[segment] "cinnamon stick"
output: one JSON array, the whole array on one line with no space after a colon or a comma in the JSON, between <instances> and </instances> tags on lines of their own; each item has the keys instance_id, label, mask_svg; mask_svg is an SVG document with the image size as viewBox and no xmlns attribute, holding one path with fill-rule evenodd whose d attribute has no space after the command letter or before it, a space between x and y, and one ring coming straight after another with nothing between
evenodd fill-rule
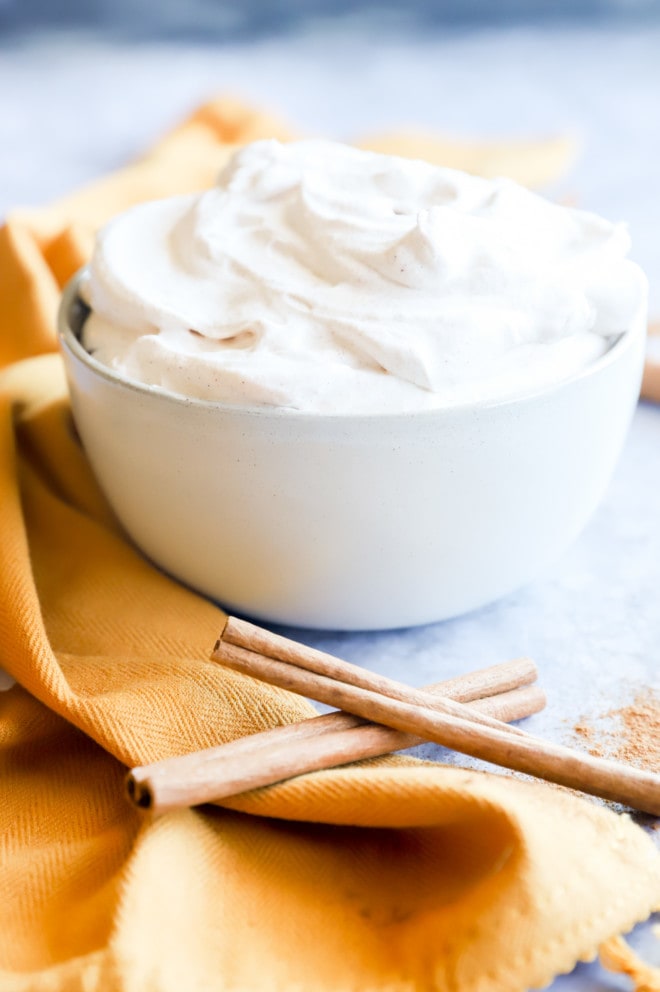
<instances>
[{"instance_id":1,"label":"cinnamon stick","mask_svg":"<svg viewBox=\"0 0 660 992\"><path fill-rule=\"evenodd\" d=\"M443 694L429 695L423 690L413 688L356 665L271 632L241 619L228 616L220 640L216 643L212 657L220 661L222 650L234 646L240 650L245 648L264 657L288 664L296 668L319 674L351 686L364 689L382 696L457 716L500 730L503 723L478 710L473 711ZM518 728L507 728L508 732L523 735L524 731Z\"/></svg>"},{"instance_id":2,"label":"cinnamon stick","mask_svg":"<svg viewBox=\"0 0 660 992\"><path fill-rule=\"evenodd\" d=\"M644 366L643 377L641 387L641 398L654 402L660 403L660 358L647 354L646 360ZM655 337L660 336L660 322L656 322L649 325L648 333L650 337Z\"/></svg>"},{"instance_id":3,"label":"cinnamon stick","mask_svg":"<svg viewBox=\"0 0 660 992\"><path fill-rule=\"evenodd\" d=\"M660 361L654 361L648 358L644 365L643 377L641 388L641 397L652 402L660 403Z\"/></svg>"},{"instance_id":4,"label":"cinnamon stick","mask_svg":"<svg viewBox=\"0 0 660 992\"><path fill-rule=\"evenodd\" d=\"M231 619L211 655L219 662L235 670L373 721L451 748L477 758L660 816L660 776L635 768L572 750L564 746L527 735L514 733L505 725L484 717L469 706L444 700L436 701L434 710L411 699L405 686L398 685L398 697L382 694L383 680L362 669L356 674L356 668L324 654L301 646L287 647L285 662L273 656L282 649L282 638L257 628L243 622ZM227 640L227 632L234 641L241 639L245 647ZM252 644L257 645L262 654L251 649ZM345 671L347 681L340 681Z\"/></svg>"},{"instance_id":5,"label":"cinnamon stick","mask_svg":"<svg viewBox=\"0 0 660 992\"><path fill-rule=\"evenodd\" d=\"M420 739L343 712L334 712L256 734L216 747L168 759L132 770L127 777L127 791L132 803L159 813L183 806L192 806L262 787L302 774L396 751L421 743ZM537 676L536 666L528 659L520 659L483 669L430 686L425 692L445 695L456 700L470 701L483 713L504 721L517 720L539 711L546 703L541 689L532 684ZM479 699L481 693L493 694Z\"/></svg>"}]
</instances>

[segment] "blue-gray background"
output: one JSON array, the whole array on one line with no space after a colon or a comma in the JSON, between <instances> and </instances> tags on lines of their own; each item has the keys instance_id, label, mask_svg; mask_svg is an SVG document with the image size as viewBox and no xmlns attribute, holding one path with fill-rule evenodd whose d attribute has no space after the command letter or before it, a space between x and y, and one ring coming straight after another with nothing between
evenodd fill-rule
<instances>
[{"instance_id":1,"label":"blue-gray background","mask_svg":"<svg viewBox=\"0 0 660 992\"><path fill-rule=\"evenodd\" d=\"M75 27L108 32L117 37L174 37L208 41L253 38L294 29L325 19L369 19L374 25L395 24L400 28L413 27L434 30L450 25L466 26L526 22L589 21L615 19L630 21L657 18L660 12L659 0L462 0L330 0L187 0L161 0L157 4L150 0L57 0L0 0L0 32L22 33L38 27L56 29Z\"/></svg>"}]
</instances>

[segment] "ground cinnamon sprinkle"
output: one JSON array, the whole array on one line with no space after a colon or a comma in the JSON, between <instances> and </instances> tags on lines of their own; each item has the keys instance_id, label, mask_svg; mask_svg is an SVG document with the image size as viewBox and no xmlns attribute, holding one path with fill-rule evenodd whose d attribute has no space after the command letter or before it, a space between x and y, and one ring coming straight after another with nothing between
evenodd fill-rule
<instances>
[{"instance_id":1,"label":"ground cinnamon sprinkle","mask_svg":"<svg viewBox=\"0 0 660 992\"><path fill-rule=\"evenodd\" d=\"M597 727L584 718L577 722L572 730L591 755L602 757L607 756L655 772L660 772L660 700L654 688L645 687L639 690L631 704L606 712L603 718L611 722L607 728ZM633 982L633 992L660 992L660 969L647 964L637 956L620 935L604 943L599 950L601 963L605 968L613 972L627 975Z\"/></svg>"},{"instance_id":2,"label":"ground cinnamon sprinkle","mask_svg":"<svg viewBox=\"0 0 660 992\"><path fill-rule=\"evenodd\" d=\"M603 746L597 738L598 736L594 728L583 719L574 725L573 731L580 739L582 744L591 755L601 758L604 754Z\"/></svg>"},{"instance_id":3,"label":"ground cinnamon sprinkle","mask_svg":"<svg viewBox=\"0 0 660 992\"><path fill-rule=\"evenodd\" d=\"M660 771L660 700L653 689L647 689L639 692L631 705L612 711L608 715L619 719L622 733L615 754L619 759L655 772Z\"/></svg>"},{"instance_id":4,"label":"ground cinnamon sprinkle","mask_svg":"<svg viewBox=\"0 0 660 992\"><path fill-rule=\"evenodd\" d=\"M604 714L605 718L614 721L614 725L607 729L599 729L583 717L572 729L588 752L595 756L607 756L655 772L660 772L660 699L654 689L646 687L639 690L632 703L620 708L611 710Z\"/></svg>"}]
</instances>

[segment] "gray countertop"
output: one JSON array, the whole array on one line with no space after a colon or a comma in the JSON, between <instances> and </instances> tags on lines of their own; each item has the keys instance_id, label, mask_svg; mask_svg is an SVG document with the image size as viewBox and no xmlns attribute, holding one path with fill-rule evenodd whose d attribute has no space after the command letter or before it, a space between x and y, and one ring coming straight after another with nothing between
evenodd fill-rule
<instances>
[{"instance_id":1,"label":"gray countertop","mask_svg":"<svg viewBox=\"0 0 660 992\"><path fill-rule=\"evenodd\" d=\"M461 135L526 136L570 130L579 137L583 151L573 171L555 192L576 194L581 205L630 224L635 256L650 276L652 309L660 313L660 26L484 29L416 37L410 32L369 40L366 31L326 25L304 35L221 46L107 44L71 35L0 44L0 215L15 205L36 205L125 162L202 100L224 90L274 108L308 132L343 138L409 123ZM364 634L295 631L293 635L346 658L417 685L522 654L537 660L548 695L548 709L527 723L534 732L574 744L574 725L581 717L605 728L604 713L631 700L641 686L658 685L660 640L660 409L641 403L609 492L582 536L554 567L520 592L468 616L423 628ZM626 980L605 974L597 965L582 965L552 985L554 992L628 988ZM660 947L647 925L636 929L632 941L651 962L660 963ZM447 756L430 745L420 749L427 757Z\"/></svg>"}]
</instances>

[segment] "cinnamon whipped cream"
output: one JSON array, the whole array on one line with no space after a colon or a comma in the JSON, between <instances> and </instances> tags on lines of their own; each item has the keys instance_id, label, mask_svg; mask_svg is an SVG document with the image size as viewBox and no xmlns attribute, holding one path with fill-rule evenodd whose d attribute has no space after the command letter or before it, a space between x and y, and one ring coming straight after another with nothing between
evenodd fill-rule
<instances>
[{"instance_id":1,"label":"cinnamon whipped cream","mask_svg":"<svg viewBox=\"0 0 660 992\"><path fill-rule=\"evenodd\" d=\"M116 218L99 234L83 295L92 311L83 328L83 344L94 357L126 378L186 396L241 406L268 405L321 413L410 411L522 395L570 377L602 355L645 309L646 279L628 258L629 238L626 229L589 213L556 205L506 179L487 180L417 161L375 154L326 141L260 141L237 152L211 191L143 204Z\"/></svg>"}]
</instances>

